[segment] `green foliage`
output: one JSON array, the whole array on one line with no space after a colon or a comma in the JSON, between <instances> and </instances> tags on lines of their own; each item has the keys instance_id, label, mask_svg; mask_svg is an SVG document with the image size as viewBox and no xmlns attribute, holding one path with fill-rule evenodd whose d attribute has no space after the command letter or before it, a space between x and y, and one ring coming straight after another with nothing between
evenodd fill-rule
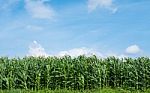
<instances>
[{"instance_id":1,"label":"green foliage","mask_svg":"<svg viewBox=\"0 0 150 93\"><path fill-rule=\"evenodd\" d=\"M145 90L149 88L150 88L150 58L144 58L144 57L132 59L133 58L127 58L121 59L113 57L106 58L100 59L95 56L88 57L84 56L80 56L76 58L71 58L70 56L66 56L61 58L55 57L34 57L16 58L10 59L6 57L1 57L0 60L0 88L1 90L8 89L28 89L32 90L51 89L53 90L58 89L63 89L80 90L101 88L107 87L116 88L120 87L121 88L132 90Z\"/></svg>"},{"instance_id":2,"label":"green foliage","mask_svg":"<svg viewBox=\"0 0 150 93\"><path fill-rule=\"evenodd\" d=\"M102 89L88 90L72 90L62 89L50 90L46 89L40 90L23 90L19 89L5 90L0 90L0 93L150 93L150 89L143 91L143 92L138 90L132 91L122 89L116 88L117 89L108 88L104 88Z\"/></svg>"}]
</instances>

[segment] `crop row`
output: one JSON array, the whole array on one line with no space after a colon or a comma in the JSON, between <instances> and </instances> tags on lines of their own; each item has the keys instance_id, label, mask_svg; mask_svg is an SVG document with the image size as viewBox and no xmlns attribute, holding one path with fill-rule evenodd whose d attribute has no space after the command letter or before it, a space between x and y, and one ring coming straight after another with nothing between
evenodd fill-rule
<instances>
[{"instance_id":1,"label":"crop row","mask_svg":"<svg viewBox=\"0 0 150 93\"><path fill-rule=\"evenodd\" d=\"M95 56L88 57L82 56L80 56L76 58L71 58L70 56L66 56L61 58L55 57L46 57L48 58L40 57L34 57L14 58L10 59L6 57L1 57L0 60L0 89L37 89L35 90L44 89L54 89L59 88L64 89L62 88L73 89L91 89L95 88L112 87L112 88L119 87L127 89L135 89L144 90L148 88L150 88L150 58L143 58L145 57L137 58L125 58L121 59L113 57L104 58L100 59Z\"/></svg>"}]
</instances>

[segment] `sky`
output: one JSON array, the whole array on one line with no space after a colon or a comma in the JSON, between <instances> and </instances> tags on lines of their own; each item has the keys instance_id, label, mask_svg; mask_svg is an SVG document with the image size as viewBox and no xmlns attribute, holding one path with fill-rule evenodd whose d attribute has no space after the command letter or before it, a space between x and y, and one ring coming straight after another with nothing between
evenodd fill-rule
<instances>
[{"instance_id":1,"label":"sky","mask_svg":"<svg viewBox=\"0 0 150 93\"><path fill-rule=\"evenodd\" d=\"M62 56L67 55L76 56L84 54L88 56L94 54L101 57L113 56L120 57L129 57L150 56L150 45L149 41L150 29L150 0L0 0L0 56L18 57L29 56Z\"/></svg>"}]
</instances>

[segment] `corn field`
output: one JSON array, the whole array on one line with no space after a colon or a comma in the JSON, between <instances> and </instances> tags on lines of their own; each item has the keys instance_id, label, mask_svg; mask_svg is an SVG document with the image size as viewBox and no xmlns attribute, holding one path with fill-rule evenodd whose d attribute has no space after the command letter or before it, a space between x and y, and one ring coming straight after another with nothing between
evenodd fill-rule
<instances>
[{"instance_id":1,"label":"corn field","mask_svg":"<svg viewBox=\"0 0 150 93\"><path fill-rule=\"evenodd\" d=\"M33 57L15 58L1 57L0 60L0 89L31 89L35 90L46 89L65 89L63 88L70 89L78 90L85 89L90 89L99 88L110 87L114 88L118 87L128 89L144 90L148 88L150 88L150 58L143 57L139 58L123 58L121 59L113 57L103 58L100 59L95 56L88 57L84 56L80 56L76 58L71 58L70 56L66 56L61 58L55 57L46 57L48 58L40 57Z\"/></svg>"}]
</instances>

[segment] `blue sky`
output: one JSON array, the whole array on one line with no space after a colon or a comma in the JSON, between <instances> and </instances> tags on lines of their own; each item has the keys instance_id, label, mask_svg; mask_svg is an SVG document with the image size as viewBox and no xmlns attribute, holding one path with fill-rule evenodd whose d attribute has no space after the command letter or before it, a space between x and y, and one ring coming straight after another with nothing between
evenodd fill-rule
<instances>
[{"instance_id":1,"label":"blue sky","mask_svg":"<svg viewBox=\"0 0 150 93\"><path fill-rule=\"evenodd\" d=\"M150 29L150 11L149 13L150 5L150 0L0 0L0 56L8 56L12 57L16 56L35 55L43 55L41 54L47 55L68 54L73 55L92 52L96 54L107 56L111 55L120 56L150 56L150 45L149 41Z\"/></svg>"}]
</instances>

